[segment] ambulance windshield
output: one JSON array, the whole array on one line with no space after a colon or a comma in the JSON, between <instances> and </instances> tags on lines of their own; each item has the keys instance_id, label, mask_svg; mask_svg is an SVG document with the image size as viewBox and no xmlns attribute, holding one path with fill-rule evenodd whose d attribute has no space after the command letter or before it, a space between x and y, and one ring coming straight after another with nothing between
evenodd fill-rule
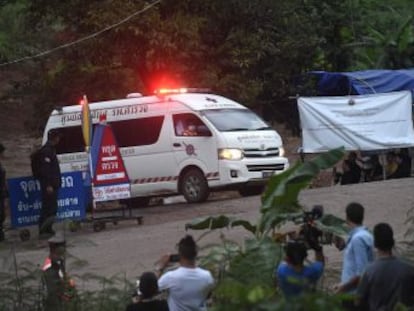
<instances>
[{"instance_id":1,"label":"ambulance windshield","mask_svg":"<svg viewBox=\"0 0 414 311\"><path fill-rule=\"evenodd\" d=\"M247 109L215 109L213 110L204 110L203 115L220 131L226 132L235 131L245 131L268 130L273 129L264 121L257 115L253 112Z\"/></svg>"}]
</instances>

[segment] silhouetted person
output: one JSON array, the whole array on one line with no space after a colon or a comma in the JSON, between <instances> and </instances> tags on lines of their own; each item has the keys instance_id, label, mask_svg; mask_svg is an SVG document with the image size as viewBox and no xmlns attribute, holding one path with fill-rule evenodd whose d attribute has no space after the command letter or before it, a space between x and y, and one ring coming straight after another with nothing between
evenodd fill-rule
<instances>
[{"instance_id":1,"label":"silhouetted person","mask_svg":"<svg viewBox=\"0 0 414 311\"><path fill-rule=\"evenodd\" d=\"M404 148L406 149L401 149L399 153L395 154L395 160L398 165L397 169L396 170L389 178L403 178L410 177L411 175L411 158L408 153L408 149Z\"/></svg>"},{"instance_id":2,"label":"silhouetted person","mask_svg":"<svg viewBox=\"0 0 414 311\"><path fill-rule=\"evenodd\" d=\"M361 174L361 170L357 167L353 165L351 161L347 159L344 159L342 163L342 173L334 171L335 177L334 175L335 181L335 183L340 183L341 185L345 185L359 183Z\"/></svg>"},{"instance_id":3,"label":"silhouetted person","mask_svg":"<svg viewBox=\"0 0 414 311\"><path fill-rule=\"evenodd\" d=\"M361 168L359 164L358 163L358 157L356 152L353 151L349 153L348 158L350 169L352 173L353 177L353 183L359 183L361 178Z\"/></svg>"},{"instance_id":4,"label":"silhouetted person","mask_svg":"<svg viewBox=\"0 0 414 311\"><path fill-rule=\"evenodd\" d=\"M367 181L376 181L383 180L383 168L379 161L379 159L378 155L375 154L370 157L370 160L372 167L368 175Z\"/></svg>"},{"instance_id":5,"label":"silhouetted person","mask_svg":"<svg viewBox=\"0 0 414 311\"><path fill-rule=\"evenodd\" d=\"M5 149L4 145L0 143L0 241L3 241L5 238L3 229L5 218L5 207L6 209L5 202L8 194L7 190L6 177L6 172L3 166L1 161L2 161L4 157L4 153Z\"/></svg>"},{"instance_id":6,"label":"silhouetted person","mask_svg":"<svg viewBox=\"0 0 414 311\"><path fill-rule=\"evenodd\" d=\"M141 275L139 283L139 291L136 302L132 303L127 306L126 311L168 311L169 309L166 300L162 299L157 299L157 294L159 293L157 276L152 272L146 272Z\"/></svg>"},{"instance_id":7,"label":"silhouetted person","mask_svg":"<svg viewBox=\"0 0 414 311\"><path fill-rule=\"evenodd\" d=\"M386 178L389 179L397 178L398 171L399 165L397 156L394 151L391 151L387 153L386 158L386 164L385 168L386 174Z\"/></svg>"},{"instance_id":8,"label":"silhouetted person","mask_svg":"<svg viewBox=\"0 0 414 311\"><path fill-rule=\"evenodd\" d=\"M58 194L61 184L61 173L56 153L56 146L59 142L61 137L59 131L51 129L48 133L48 140L44 146L40 149L40 173L39 180L41 188L42 204L39 220L39 238L48 238L54 234L54 231L52 227L56 216L58 206L57 202Z\"/></svg>"},{"instance_id":9,"label":"silhouetted person","mask_svg":"<svg viewBox=\"0 0 414 311\"><path fill-rule=\"evenodd\" d=\"M375 311L392 311L398 302L406 306L414 306L414 266L411 265L393 256L392 250L395 244L392 227L385 223L379 223L374 228L374 244L377 251L377 257L375 261L369 265L362 276L357 292L357 303L363 306L364 310Z\"/></svg>"}]
</instances>

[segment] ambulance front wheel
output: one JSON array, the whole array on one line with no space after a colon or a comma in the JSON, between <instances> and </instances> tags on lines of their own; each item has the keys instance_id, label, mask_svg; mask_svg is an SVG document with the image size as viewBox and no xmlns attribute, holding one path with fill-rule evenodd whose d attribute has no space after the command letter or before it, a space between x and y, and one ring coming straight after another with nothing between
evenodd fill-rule
<instances>
[{"instance_id":1,"label":"ambulance front wheel","mask_svg":"<svg viewBox=\"0 0 414 311\"><path fill-rule=\"evenodd\" d=\"M185 198L188 203L195 203L202 202L206 201L209 195L209 190L207 181L203 173L198 169L193 168L185 172L180 179L179 189L181 193Z\"/></svg>"}]
</instances>

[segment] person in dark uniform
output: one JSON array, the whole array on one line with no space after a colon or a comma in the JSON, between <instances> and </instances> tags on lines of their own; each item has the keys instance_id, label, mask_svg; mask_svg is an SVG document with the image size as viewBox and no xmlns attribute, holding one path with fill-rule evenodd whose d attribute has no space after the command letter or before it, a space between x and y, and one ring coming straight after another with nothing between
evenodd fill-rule
<instances>
[{"instance_id":1,"label":"person in dark uniform","mask_svg":"<svg viewBox=\"0 0 414 311\"><path fill-rule=\"evenodd\" d=\"M48 133L48 140L45 145L41 148L40 165L40 174L39 179L41 188L42 204L39 221L39 238L48 238L54 234L53 225L57 210L57 198L61 183L61 174L58 160L56 154L56 145L59 143L61 135L58 130L50 130Z\"/></svg>"},{"instance_id":2,"label":"person in dark uniform","mask_svg":"<svg viewBox=\"0 0 414 311\"><path fill-rule=\"evenodd\" d=\"M5 238L3 228L4 223L5 219L5 202L7 195L6 175L6 171L2 165L1 161L4 157L4 153L5 149L4 145L0 143L0 241L3 241Z\"/></svg>"},{"instance_id":3,"label":"person in dark uniform","mask_svg":"<svg viewBox=\"0 0 414 311\"><path fill-rule=\"evenodd\" d=\"M64 237L59 234L57 234L48 240L49 248L49 256L46 258L42 268L43 276L43 281L45 292L43 303L45 311L51 311L68 310L75 295L75 289L74 282L66 276L65 265L65 253L66 245Z\"/></svg>"}]
</instances>

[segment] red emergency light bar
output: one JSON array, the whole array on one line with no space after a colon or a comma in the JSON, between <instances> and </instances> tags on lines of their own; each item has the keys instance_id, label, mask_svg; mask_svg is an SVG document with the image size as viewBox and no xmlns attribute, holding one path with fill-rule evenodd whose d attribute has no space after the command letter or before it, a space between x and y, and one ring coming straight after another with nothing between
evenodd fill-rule
<instances>
[{"instance_id":1,"label":"red emergency light bar","mask_svg":"<svg viewBox=\"0 0 414 311\"><path fill-rule=\"evenodd\" d=\"M210 89L202 88L159 88L161 89L156 89L154 92L155 95L163 95L174 94L193 93L206 93L210 92Z\"/></svg>"},{"instance_id":2,"label":"red emergency light bar","mask_svg":"<svg viewBox=\"0 0 414 311\"><path fill-rule=\"evenodd\" d=\"M159 95L174 94L178 94L187 93L188 91L188 89L186 88L176 88L172 89L168 88L161 88L154 91L154 94Z\"/></svg>"}]
</instances>

